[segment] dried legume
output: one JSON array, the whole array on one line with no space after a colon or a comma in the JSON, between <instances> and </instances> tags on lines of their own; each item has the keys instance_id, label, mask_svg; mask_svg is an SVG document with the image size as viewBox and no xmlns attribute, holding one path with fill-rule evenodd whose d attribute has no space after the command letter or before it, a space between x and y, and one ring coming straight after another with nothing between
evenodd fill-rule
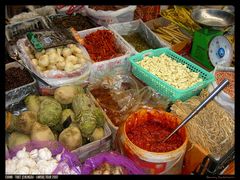
<instances>
[{"instance_id":1,"label":"dried legume","mask_svg":"<svg viewBox=\"0 0 240 180\"><path fill-rule=\"evenodd\" d=\"M229 84L223 89L224 92L228 94L233 98L235 97L235 89L234 91L235 83L234 76L235 76L234 72L222 71L217 71L215 74L217 84L218 84L225 79L228 79L229 80Z\"/></svg>"}]
</instances>

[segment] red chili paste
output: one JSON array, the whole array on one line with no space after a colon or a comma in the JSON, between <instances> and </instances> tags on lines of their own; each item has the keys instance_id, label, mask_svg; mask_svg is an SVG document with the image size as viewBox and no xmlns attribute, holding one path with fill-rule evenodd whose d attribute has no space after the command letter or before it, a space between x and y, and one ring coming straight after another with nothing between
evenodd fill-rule
<instances>
[{"instance_id":1,"label":"red chili paste","mask_svg":"<svg viewBox=\"0 0 240 180\"><path fill-rule=\"evenodd\" d=\"M181 146L183 143L183 138L177 133L176 133L170 138L165 142L163 143L160 141L162 140L174 130L170 128L169 128L161 123L151 120L143 122L139 125L138 125L127 132L127 135L131 142L137 146L145 150L152 152L166 152L174 150Z\"/></svg>"}]
</instances>

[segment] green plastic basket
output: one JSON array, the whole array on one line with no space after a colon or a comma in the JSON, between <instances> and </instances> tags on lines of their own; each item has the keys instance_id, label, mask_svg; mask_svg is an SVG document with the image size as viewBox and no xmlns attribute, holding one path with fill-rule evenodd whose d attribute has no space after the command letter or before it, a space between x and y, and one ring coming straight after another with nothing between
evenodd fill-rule
<instances>
[{"instance_id":1,"label":"green plastic basket","mask_svg":"<svg viewBox=\"0 0 240 180\"><path fill-rule=\"evenodd\" d=\"M202 89L206 88L209 84L215 80L214 76L213 75L202 68L183 57L179 55L167 48L159 48L159 49L152 50L154 49L147 50L137 54L130 57L129 60L132 66L132 73L138 78L154 89L159 93L164 96L168 97L171 101L181 100L184 101L199 93ZM166 81L162 80L145 69L136 63L137 62L143 60L144 57L147 56L151 57L156 56L160 56L161 54L165 54L169 57L178 62L182 64L186 64L189 69L194 72L199 72L200 77L204 80L184 90L178 89L167 83Z\"/></svg>"}]
</instances>

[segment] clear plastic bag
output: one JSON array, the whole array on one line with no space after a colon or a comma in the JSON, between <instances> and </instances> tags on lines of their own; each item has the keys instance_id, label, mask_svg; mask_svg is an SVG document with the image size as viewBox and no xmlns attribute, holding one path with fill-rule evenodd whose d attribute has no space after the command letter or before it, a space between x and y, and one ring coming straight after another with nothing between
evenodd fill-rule
<instances>
[{"instance_id":1,"label":"clear plastic bag","mask_svg":"<svg viewBox=\"0 0 240 180\"><path fill-rule=\"evenodd\" d=\"M47 148L51 151L52 155L52 157L54 157L59 154L61 154L61 158L59 162L58 161L58 165L52 173L53 174L63 174L67 173L65 169L70 168L73 173L76 174L81 174L81 164L77 156L73 153L72 153L63 147L60 142L56 141L31 141L31 142L17 146L17 147L8 150L8 156L5 157L6 160L12 158L16 156L17 152L21 150L25 147L27 152L30 152L35 149Z\"/></svg>"},{"instance_id":2,"label":"clear plastic bag","mask_svg":"<svg viewBox=\"0 0 240 180\"><path fill-rule=\"evenodd\" d=\"M117 126L124 120L125 116L127 116L129 110L133 108L139 103L137 103L134 95L138 93L139 89L138 85L135 80L128 75L124 74L118 74L114 75L110 74L106 74L106 76L100 78L94 83L89 85L89 89L92 94L96 99L99 104L103 109L109 117L115 126Z\"/></svg>"},{"instance_id":3,"label":"clear plastic bag","mask_svg":"<svg viewBox=\"0 0 240 180\"><path fill-rule=\"evenodd\" d=\"M121 168L124 168L126 174L130 174L134 175L139 174L144 174L144 173L140 168L136 166L134 162L126 157L123 156L118 153L119 152L109 151L111 152L106 152L98 154L97 155L87 159L83 165L81 169L82 169L82 174L90 174L97 168L104 163L109 163L110 165L117 166L121 166Z\"/></svg>"},{"instance_id":4,"label":"clear plastic bag","mask_svg":"<svg viewBox=\"0 0 240 180\"><path fill-rule=\"evenodd\" d=\"M54 87L58 87L63 85L72 84L81 84L87 81L90 74L91 64L92 64L90 60L86 60L85 64L80 68L71 72L67 72L58 70L52 70L42 73L36 70L36 69L32 63L30 58L27 54L25 47L31 47L29 43L26 38L17 41L17 46L19 49L19 55L22 60L24 63L26 65L36 74L52 86ZM79 45L78 46L82 51L86 59L90 59L88 54L84 47L83 47Z\"/></svg>"},{"instance_id":5,"label":"clear plastic bag","mask_svg":"<svg viewBox=\"0 0 240 180\"><path fill-rule=\"evenodd\" d=\"M89 6L85 6L84 8L85 12L96 24L106 26L109 24L115 23L132 21L134 17L134 12L136 8L136 6L128 6L124 8L116 10L117 11L109 11L97 10L97 11L88 7Z\"/></svg>"}]
</instances>

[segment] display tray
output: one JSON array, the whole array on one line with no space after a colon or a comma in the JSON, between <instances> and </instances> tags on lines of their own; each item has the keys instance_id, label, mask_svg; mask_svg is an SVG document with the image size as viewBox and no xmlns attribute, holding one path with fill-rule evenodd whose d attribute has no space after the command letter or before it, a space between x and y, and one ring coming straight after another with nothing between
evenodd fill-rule
<instances>
[{"instance_id":1,"label":"display tray","mask_svg":"<svg viewBox=\"0 0 240 180\"><path fill-rule=\"evenodd\" d=\"M189 54L191 47L192 41L192 37L186 30L182 28L177 25L175 26L178 26L180 31L186 36L189 38L186 40L186 44L184 41L182 41L173 45L171 45L168 41L164 40L155 33L160 40L164 42L170 46L172 50L179 54ZM145 22L145 24L152 30L156 28L154 27L165 27L171 24L172 22L163 17L161 17Z\"/></svg>"},{"instance_id":2,"label":"display tray","mask_svg":"<svg viewBox=\"0 0 240 180\"><path fill-rule=\"evenodd\" d=\"M108 27L120 35L122 39L131 49L131 51L135 54L139 52L129 43L122 37L124 35L128 35L132 33L139 33L142 39L146 41L148 45L152 47L153 49L158 48L165 47L169 47L170 49L170 45L158 38L149 28L140 18L139 20L135 20L133 21L120 23L110 24Z\"/></svg>"},{"instance_id":3,"label":"display tray","mask_svg":"<svg viewBox=\"0 0 240 180\"><path fill-rule=\"evenodd\" d=\"M121 47L124 52L124 54L120 56L113 58L108 59L98 62L96 62L92 60L92 65L90 74L89 81L92 82L108 73L113 73L113 74L118 71L123 71L121 72L127 73L129 72L131 67L129 61L127 60L133 53L127 44L122 39L119 34L118 34L113 31L113 33L116 39L116 42L117 46ZM98 30L110 30L103 26L99 26L101 27L98 27L86 30L80 31L78 31L79 35L83 38L87 35L94 32Z\"/></svg>"},{"instance_id":4,"label":"display tray","mask_svg":"<svg viewBox=\"0 0 240 180\"><path fill-rule=\"evenodd\" d=\"M112 133L110 128L109 127L107 122L105 122L104 127L103 125L105 135L104 136L104 137L99 140L94 141L86 144L72 151L71 152L75 153L78 157L81 162L83 162L88 158L97 154L101 152L106 152L112 149ZM14 115L20 115L21 112L27 111L27 109L22 98L22 100L17 102L11 107L11 111ZM9 134L10 133L6 133L5 139L7 142L7 138ZM88 93L87 94L91 99L95 104L95 102ZM95 105L98 107L98 106L96 103ZM10 110L10 109L6 109L6 110ZM6 148L7 150L7 145ZM32 94L34 94L33 92Z\"/></svg>"},{"instance_id":5,"label":"display tray","mask_svg":"<svg viewBox=\"0 0 240 180\"><path fill-rule=\"evenodd\" d=\"M5 107L9 107L8 106L17 102L24 98L25 96L29 94L34 93L37 91L36 82L36 80L32 78L32 82L19 87L8 91L5 91ZM13 67L19 68L21 69L25 69L21 65L16 62L13 62L5 64L5 71L10 68ZM30 74L29 75L30 77Z\"/></svg>"}]
</instances>

